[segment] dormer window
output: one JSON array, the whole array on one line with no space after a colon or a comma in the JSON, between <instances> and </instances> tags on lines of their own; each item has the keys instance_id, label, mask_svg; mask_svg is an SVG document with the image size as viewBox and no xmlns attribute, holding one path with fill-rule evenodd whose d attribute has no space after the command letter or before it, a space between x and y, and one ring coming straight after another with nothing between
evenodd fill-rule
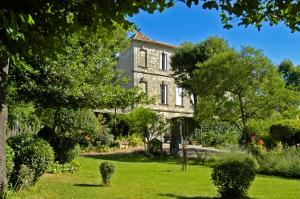
<instances>
[{"instance_id":1,"label":"dormer window","mask_svg":"<svg viewBox=\"0 0 300 199\"><path fill-rule=\"evenodd\" d=\"M147 67L147 51L144 49L139 49L138 54L138 66L141 67Z\"/></svg>"},{"instance_id":2,"label":"dormer window","mask_svg":"<svg viewBox=\"0 0 300 199\"><path fill-rule=\"evenodd\" d=\"M160 55L160 69L163 70L167 70L167 60L168 62L167 58L167 54L164 52L163 51Z\"/></svg>"}]
</instances>

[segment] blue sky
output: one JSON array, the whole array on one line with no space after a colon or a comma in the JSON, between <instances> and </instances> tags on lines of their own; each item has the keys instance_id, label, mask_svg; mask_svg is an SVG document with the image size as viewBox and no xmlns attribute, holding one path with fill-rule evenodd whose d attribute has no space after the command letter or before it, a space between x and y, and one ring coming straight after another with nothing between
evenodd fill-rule
<instances>
[{"instance_id":1,"label":"blue sky","mask_svg":"<svg viewBox=\"0 0 300 199\"><path fill-rule=\"evenodd\" d=\"M266 56L270 58L274 64L279 64L284 59L290 59L295 65L300 65L300 32L295 33L291 33L290 29L281 24L277 26L270 26L265 23L260 31L253 27L235 26L231 30L223 29L218 12L210 10L204 10L199 6L194 6L190 9L182 3L178 2L175 6L166 10L162 13L149 14L144 12L142 12L129 19L132 21L139 27L142 33L155 40L177 45L185 41L188 41L196 43L205 39L210 36L218 36L223 38L228 41L231 46L239 50L241 46L251 46L262 50Z\"/></svg>"}]
</instances>

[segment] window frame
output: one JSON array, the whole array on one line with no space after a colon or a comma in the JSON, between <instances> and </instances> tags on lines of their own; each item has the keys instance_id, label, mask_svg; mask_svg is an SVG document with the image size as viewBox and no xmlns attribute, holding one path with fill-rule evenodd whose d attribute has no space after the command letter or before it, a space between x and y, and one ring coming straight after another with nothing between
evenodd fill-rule
<instances>
[{"instance_id":1,"label":"window frame","mask_svg":"<svg viewBox=\"0 0 300 199\"><path fill-rule=\"evenodd\" d=\"M160 104L164 105L168 105L168 85L165 84L165 83L161 83L163 84L160 84Z\"/></svg>"},{"instance_id":2,"label":"window frame","mask_svg":"<svg viewBox=\"0 0 300 199\"><path fill-rule=\"evenodd\" d=\"M148 54L146 49L142 48L140 48L138 49L137 58L137 66L143 68L147 68L147 63L148 65L147 60L147 54ZM144 60L143 60L145 64L143 67L140 63L140 52L144 52L145 53Z\"/></svg>"}]
</instances>

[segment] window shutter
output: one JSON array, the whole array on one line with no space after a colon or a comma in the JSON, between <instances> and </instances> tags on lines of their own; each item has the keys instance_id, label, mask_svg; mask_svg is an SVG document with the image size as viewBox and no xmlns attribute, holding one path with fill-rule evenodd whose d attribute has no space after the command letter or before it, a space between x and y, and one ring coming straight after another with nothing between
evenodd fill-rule
<instances>
[{"instance_id":1,"label":"window shutter","mask_svg":"<svg viewBox=\"0 0 300 199\"><path fill-rule=\"evenodd\" d=\"M168 68L168 58L166 57L168 57L166 53L164 57L165 57L165 70L169 69Z\"/></svg>"},{"instance_id":2,"label":"window shutter","mask_svg":"<svg viewBox=\"0 0 300 199\"><path fill-rule=\"evenodd\" d=\"M168 104L168 87L169 86L165 85L165 104Z\"/></svg>"},{"instance_id":3,"label":"window shutter","mask_svg":"<svg viewBox=\"0 0 300 199\"><path fill-rule=\"evenodd\" d=\"M160 53L159 66L160 69L162 69L162 61L163 57L162 53Z\"/></svg>"}]
</instances>

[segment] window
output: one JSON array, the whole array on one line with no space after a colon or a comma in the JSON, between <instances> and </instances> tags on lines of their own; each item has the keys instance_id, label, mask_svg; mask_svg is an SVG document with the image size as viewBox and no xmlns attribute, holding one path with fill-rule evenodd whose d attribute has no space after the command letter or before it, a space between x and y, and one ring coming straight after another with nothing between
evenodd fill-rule
<instances>
[{"instance_id":1,"label":"window","mask_svg":"<svg viewBox=\"0 0 300 199\"><path fill-rule=\"evenodd\" d=\"M167 54L163 52L162 54L161 52L160 59L160 69L163 70L167 70Z\"/></svg>"},{"instance_id":2,"label":"window","mask_svg":"<svg viewBox=\"0 0 300 199\"><path fill-rule=\"evenodd\" d=\"M165 85L164 83L160 85L160 94L161 104L167 104L167 97L168 89L167 85Z\"/></svg>"},{"instance_id":3,"label":"window","mask_svg":"<svg viewBox=\"0 0 300 199\"><path fill-rule=\"evenodd\" d=\"M176 86L176 105L179 106L183 106L183 89L180 87Z\"/></svg>"},{"instance_id":4,"label":"window","mask_svg":"<svg viewBox=\"0 0 300 199\"><path fill-rule=\"evenodd\" d=\"M141 78L140 83L139 81L140 85L141 90L142 88L142 92L144 92L147 96L147 89L148 91L147 86L147 82L143 79L145 78Z\"/></svg>"},{"instance_id":5,"label":"window","mask_svg":"<svg viewBox=\"0 0 300 199\"><path fill-rule=\"evenodd\" d=\"M138 54L138 66L141 67L147 67L147 51L144 49L139 49Z\"/></svg>"}]
</instances>

